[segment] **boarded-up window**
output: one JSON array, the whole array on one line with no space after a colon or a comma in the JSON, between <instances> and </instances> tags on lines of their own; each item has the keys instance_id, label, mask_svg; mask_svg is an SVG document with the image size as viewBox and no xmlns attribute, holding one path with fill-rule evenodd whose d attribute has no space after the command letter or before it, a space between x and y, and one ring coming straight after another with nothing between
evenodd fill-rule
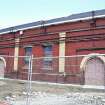
<instances>
[{"instance_id":1,"label":"boarded-up window","mask_svg":"<svg viewBox=\"0 0 105 105\"><path fill-rule=\"evenodd\" d=\"M32 47L25 47L25 56L31 56L32 54ZM25 57L24 61L26 65L27 64L29 63L29 57Z\"/></svg>"},{"instance_id":2,"label":"boarded-up window","mask_svg":"<svg viewBox=\"0 0 105 105\"><path fill-rule=\"evenodd\" d=\"M45 69L50 70L51 70L52 64L52 57L51 59L52 55L52 45L45 45L47 46L43 46L44 56L45 58L43 60L43 65Z\"/></svg>"}]
</instances>

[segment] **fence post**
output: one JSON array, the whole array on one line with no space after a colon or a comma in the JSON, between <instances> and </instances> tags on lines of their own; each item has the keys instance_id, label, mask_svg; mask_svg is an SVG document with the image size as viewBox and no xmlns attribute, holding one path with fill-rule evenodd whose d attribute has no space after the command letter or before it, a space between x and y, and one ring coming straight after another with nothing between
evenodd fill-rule
<instances>
[{"instance_id":1,"label":"fence post","mask_svg":"<svg viewBox=\"0 0 105 105\"><path fill-rule=\"evenodd\" d=\"M30 102L31 102L30 98L31 92L32 80L32 71L33 59L33 55L31 56L29 56L29 61L28 72L28 76L27 89L27 98L26 105L31 105Z\"/></svg>"}]
</instances>

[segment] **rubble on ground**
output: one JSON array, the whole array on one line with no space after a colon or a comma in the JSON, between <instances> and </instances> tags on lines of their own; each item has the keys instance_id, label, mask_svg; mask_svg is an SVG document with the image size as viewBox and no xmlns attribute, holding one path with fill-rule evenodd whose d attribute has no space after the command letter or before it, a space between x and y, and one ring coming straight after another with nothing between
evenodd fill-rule
<instances>
[{"instance_id":1,"label":"rubble on ground","mask_svg":"<svg viewBox=\"0 0 105 105\"><path fill-rule=\"evenodd\" d=\"M30 97L29 101L30 99L30 105L105 105L105 97L104 93L81 93L77 92L79 93L68 93L60 95L48 93L42 92L34 92L30 95L29 99ZM16 100L12 102L12 105L22 105L26 104L27 105L27 99L26 94L22 94L24 95L24 99L22 99Z\"/></svg>"}]
</instances>

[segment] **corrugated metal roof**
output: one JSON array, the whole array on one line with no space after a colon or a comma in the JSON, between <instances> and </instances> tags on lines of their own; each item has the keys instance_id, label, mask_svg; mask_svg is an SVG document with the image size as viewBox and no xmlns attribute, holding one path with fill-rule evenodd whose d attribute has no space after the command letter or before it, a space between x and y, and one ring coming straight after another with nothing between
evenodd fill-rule
<instances>
[{"instance_id":1,"label":"corrugated metal roof","mask_svg":"<svg viewBox=\"0 0 105 105\"><path fill-rule=\"evenodd\" d=\"M0 34L5 33L11 32L11 30L14 31L22 30L36 27L42 26L44 24L45 25L49 25L62 23L71 21L80 20L88 18L92 18L93 14L95 18L96 17L100 17L105 16L105 9L101 10L99 10L88 12L76 14L73 14L69 16L65 17L58 18L42 21L38 21L30 23L19 25L7 28L1 29L0 30Z\"/></svg>"}]
</instances>

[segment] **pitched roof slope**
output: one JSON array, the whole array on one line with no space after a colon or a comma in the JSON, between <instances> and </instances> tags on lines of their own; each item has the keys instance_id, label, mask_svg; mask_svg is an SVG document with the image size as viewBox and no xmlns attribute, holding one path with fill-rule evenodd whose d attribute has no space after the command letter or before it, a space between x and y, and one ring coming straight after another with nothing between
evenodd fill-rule
<instances>
[{"instance_id":1,"label":"pitched roof slope","mask_svg":"<svg viewBox=\"0 0 105 105\"><path fill-rule=\"evenodd\" d=\"M24 24L15 26L2 29L0 29L0 34L5 33L11 32L12 31L10 30L15 31L21 30L28 29L36 27L39 27L43 25L48 26L46 25L58 24L68 22L76 21L77 20L88 19L93 17L94 15L94 18L99 17L103 17L104 16L105 18L105 9L101 10L99 10L87 12L75 14L69 15L71 16L57 18L43 21L38 21Z\"/></svg>"}]
</instances>

